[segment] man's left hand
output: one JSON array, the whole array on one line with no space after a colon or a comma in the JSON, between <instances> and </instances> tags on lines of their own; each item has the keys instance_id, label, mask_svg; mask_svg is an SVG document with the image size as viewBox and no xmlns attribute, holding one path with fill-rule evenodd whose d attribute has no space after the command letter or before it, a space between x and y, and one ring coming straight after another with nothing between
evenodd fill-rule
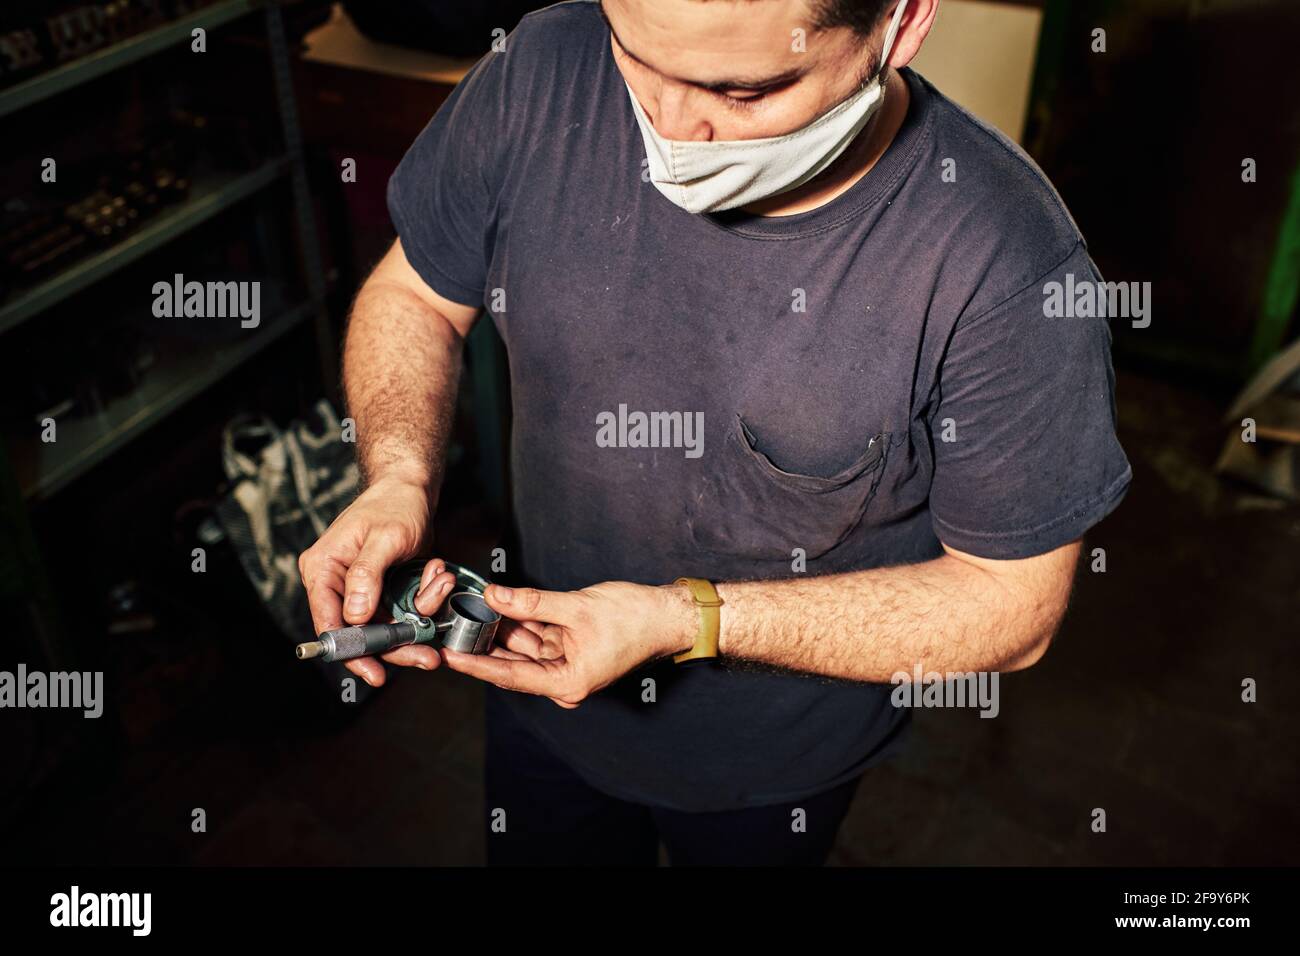
<instances>
[{"instance_id":1,"label":"man's left hand","mask_svg":"<svg viewBox=\"0 0 1300 956\"><path fill-rule=\"evenodd\" d=\"M675 585L658 587L622 582L605 582L579 591L563 592L490 586L485 595L488 604L503 617L493 652L477 656L443 648L445 661L451 668L505 689L546 696L562 707L571 708L648 660L691 648L698 625L698 614L686 589Z\"/></svg>"}]
</instances>

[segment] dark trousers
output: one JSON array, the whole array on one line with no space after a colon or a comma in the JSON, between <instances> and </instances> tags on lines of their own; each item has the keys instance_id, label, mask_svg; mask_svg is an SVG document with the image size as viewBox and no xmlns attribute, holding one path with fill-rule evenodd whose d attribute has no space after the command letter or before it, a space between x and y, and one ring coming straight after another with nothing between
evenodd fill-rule
<instances>
[{"instance_id":1,"label":"dark trousers","mask_svg":"<svg viewBox=\"0 0 1300 956\"><path fill-rule=\"evenodd\" d=\"M857 786L857 778L824 793L783 804L718 812L688 813L629 802L606 795L581 779L512 713L500 690L488 687L486 744L487 858L489 865L566 865L655 866L658 860L658 843L662 840L672 865L811 866L824 863ZM795 808L804 810L804 828L797 833L792 825Z\"/></svg>"}]
</instances>

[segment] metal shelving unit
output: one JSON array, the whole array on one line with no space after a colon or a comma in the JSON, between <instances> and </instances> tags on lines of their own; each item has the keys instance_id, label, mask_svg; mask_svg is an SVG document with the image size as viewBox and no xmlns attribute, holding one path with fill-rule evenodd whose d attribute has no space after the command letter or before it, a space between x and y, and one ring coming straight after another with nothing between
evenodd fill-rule
<instances>
[{"instance_id":1,"label":"metal shelving unit","mask_svg":"<svg viewBox=\"0 0 1300 956\"><path fill-rule=\"evenodd\" d=\"M239 344L188 355L167 365L129 395L109 404L102 414L62 425L57 443L31 442L27 456L18 455L15 465L24 499L42 499L54 494L85 472L250 359L297 326L310 315L310 305L303 303L269 320L263 329Z\"/></svg>"},{"instance_id":2,"label":"metal shelving unit","mask_svg":"<svg viewBox=\"0 0 1300 956\"><path fill-rule=\"evenodd\" d=\"M274 182L288 171L290 163L287 157L279 157L250 172L236 176L219 176L197 183L188 199L154 218L113 246L80 260L65 270L0 305L0 335L157 249Z\"/></svg>"},{"instance_id":3,"label":"metal shelving unit","mask_svg":"<svg viewBox=\"0 0 1300 956\"><path fill-rule=\"evenodd\" d=\"M212 29L244 15L259 5L257 0L221 0L216 3L177 20L137 35L46 72L0 92L0 118L80 85L188 40L195 28Z\"/></svg>"},{"instance_id":4,"label":"metal shelving unit","mask_svg":"<svg viewBox=\"0 0 1300 956\"><path fill-rule=\"evenodd\" d=\"M100 414L59 423L59 441L43 445L36 436L12 438L0 452L0 593L26 604L49 668L73 667L77 651L59 639L58 613L27 513L28 504L46 500L207 390L309 319L313 320L317 350L327 386L335 369L335 344L306 173L279 0L220 0L192 13L0 91L0 119L60 95L73 95L80 86L156 54L187 46L194 28L214 29L261 10L273 81L272 97L280 122L285 152L246 174L197 176L188 199L154 217L113 246L86 256L60 272L0 303L0 337L23 324L38 321L50 308L198 228L230 208L287 177L292 195L292 225L306 301L286 304L282 312L240 342L177 356L150 371L136 392L112 401Z\"/></svg>"}]
</instances>

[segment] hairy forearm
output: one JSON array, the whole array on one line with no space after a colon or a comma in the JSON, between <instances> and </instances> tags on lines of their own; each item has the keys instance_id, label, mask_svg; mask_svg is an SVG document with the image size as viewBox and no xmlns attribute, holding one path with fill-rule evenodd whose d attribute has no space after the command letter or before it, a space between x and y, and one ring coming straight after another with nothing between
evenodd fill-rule
<instances>
[{"instance_id":1,"label":"hairy forearm","mask_svg":"<svg viewBox=\"0 0 1300 956\"><path fill-rule=\"evenodd\" d=\"M424 486L433 500L441 484L445 454L453 418L463 342L458 331L426 302L405 287L376 277L366 282L355 300L344 346L343 385L349 412L355 421L359 464L367 485L390 477Z\"/></svg>"},{"instance_id":2,"label":"hairy forearm","mask_svg":"<svg viewBox=\"0 0 1300 956\"><path fill-rule=\"evenodd\" d=\"M1033 664L1045 649L1064 612L1078 549L1075 544L1038 558L1005 563L1005 574L948 554L924 563L819 577L768 582L732 582L717 585L723 602L719 648L720 654L793 670L855 680L887 682L898 672L941 672L1019 669Z\"/></svg>"}]
</instances>

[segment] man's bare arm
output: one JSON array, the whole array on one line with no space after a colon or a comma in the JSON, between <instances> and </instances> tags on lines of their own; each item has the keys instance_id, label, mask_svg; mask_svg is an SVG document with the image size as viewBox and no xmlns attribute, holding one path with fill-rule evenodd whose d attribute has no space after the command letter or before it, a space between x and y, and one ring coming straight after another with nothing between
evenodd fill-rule
<instances>
[{"instance_id":1,"label":"man's bare arm","mask_svg":"<svg viewBox=\"0 0 1300 956\"><path fill-rule=\"evenodd\" d=\"M768 582L723 583L717 589L723 601L719 649L722 654L805 672L859 680L885 682L901 670L910 673L919 664L924 671L1018 670L1034 664L1046 650L1066 608L1080 547L1077 541L1046 554L1022 560L987 560L946 548L946 554L928 562L819 577Z\"/></svg>"},{"instance_id":2,"label":"man's bare arm","mask_svg":"<svg viewBox=\"0 0 1300 956\"><path fill-rule=\"evenodd\" d=\"M449 301L428 287L406 260L399 239L373 271L358 293L351 313L344 347L343 384L349 410L357 424L358 458L367 485L393 476L428 488L431 499L437 496L454 409L463 342L480 310Z\"/></svg>"},{"instance_id":3,"label":"man's bare arm","mask_svg":"<svg viewBox=\"0 0 1300 956\"><path fill-rule=\"evenodd\" d=\"M721 599L721 655L824 676L885 683L899 673L930 672L1012 671L1030 667L1046 650L1065 610L1080 549L1078 541L1024 560L987 560L946 548L946 554L928 562L805 579L717 584ZM647 660L690 649L700 620L685 588L677 585L653 586L624 582L605 582L579 591L559 592L491 586L485 594L490 605L504 616L523 623L504 631L504 646L483 657L444 651L449 666L511 690L547 696L564 708L574 706Z\"/></svg>"},{"instance_id":4,"label":"man's bare arm","mask_svg":"<svg viewBox=\"0 0 1300 956\"><path fill-rule=\"evenodd\" d=\"M398 241L367 279L354 302L345 342L343 378L349 412L355 421L359 464L365 480L365 489L298 561L316 632L368 621L378 612L384 574L391 565L417 555L429 540L455 404L463 342L480 310L449 301L432 290L411 267ZM415 602L420 610L432 611L449 590L455 578L435 559L426 566ZM432 668L441 662L435 649L409 645L383 656L391 663ZM374 686L384 682L383 666L372 658L357 658L346 665Z\"/></svg>"}]
</instances>

